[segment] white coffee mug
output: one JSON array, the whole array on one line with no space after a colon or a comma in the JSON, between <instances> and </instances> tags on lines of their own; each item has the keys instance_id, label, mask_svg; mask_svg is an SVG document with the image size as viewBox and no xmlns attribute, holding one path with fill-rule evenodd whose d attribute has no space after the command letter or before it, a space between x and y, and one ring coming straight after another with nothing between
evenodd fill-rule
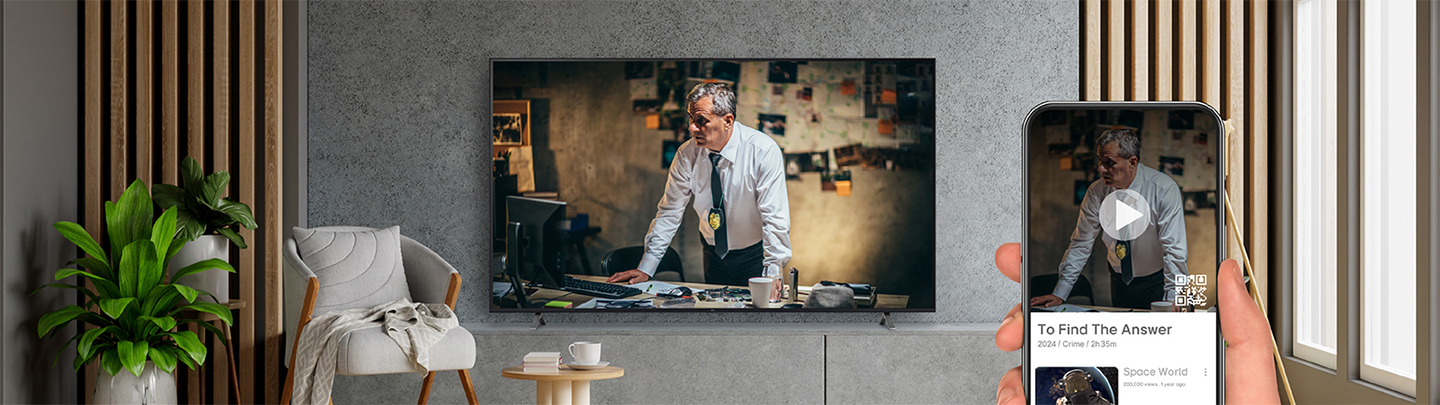
<instances>
[{"instance_id":1,"label":"white coffee mug","mask_svg":"<svg viewBox=\"0 0 1440 405\"><path fill-rule=\"evenodd\" d=\"M1156 301L1151 303L1151 312L1175 312L1176 310L1175 306L1171 302L1167 301Z\"/></svg>"},{"instance_id":2,"label":"white coffee mug","mask_svg":"<svg viewBox=\"0 0 1440 405\"><path fill-rule=\"evenodd\" d=\"M601 343L595 342L576 342L569 345L568 350L575 364L584 365L595 365L600 362L601 352Z\"/></svg>"},{"instance_id":3,"label":"white coffee mug","mask_svg":"<svg viewBox=\"0 0 1440 405\"><path fill-rule=\"evenodd\" d=\"M752 303L755 308L771 308L772 306L769 299L775 280L768 277L756 277L748 279Z\"/></svg>"}]
</instances>

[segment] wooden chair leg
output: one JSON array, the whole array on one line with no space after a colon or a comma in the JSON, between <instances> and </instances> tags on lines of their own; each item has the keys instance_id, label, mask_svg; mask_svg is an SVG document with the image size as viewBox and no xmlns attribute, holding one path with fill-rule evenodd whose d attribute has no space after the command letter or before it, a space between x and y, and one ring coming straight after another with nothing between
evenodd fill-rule
<instances>
[{"instance_id":1,"label":"wooden chair leg","mask_svg":"<svg viewBox=\"0 0 1440 405\"><path fill-rule=\"evenodd\" d=\"M478 399L468 369L459 370L461 382L466 394L469 405L478 405Z\"/></svg>"},{"instance_id":2,"label":"wooden chair leg","mask_svg":"<svg viewBox=\"0 0 1440 405\"><path fill-rule=\"evenodd\" d=\"M430 395L430 391L436 374L434 371L430 371L424 379L420 396L418 403L420 405L424 405L428 402L428 398Z\"/></svg>"}]
</instances>

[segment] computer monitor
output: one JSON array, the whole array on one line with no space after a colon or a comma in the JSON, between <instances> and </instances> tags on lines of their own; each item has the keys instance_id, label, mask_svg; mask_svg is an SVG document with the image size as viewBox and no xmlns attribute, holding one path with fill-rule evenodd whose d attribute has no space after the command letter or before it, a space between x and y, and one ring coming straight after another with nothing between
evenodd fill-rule
<instances>
[{"instance_id":1,"label":"computer monitor","mask_svg":"<svg viewBox=\"0 0 1440 405\"><path fill-rule=\"evenodd\" d=\"M506 200L507 212L507 222L520 225L517 230L512 225L513 232L507 232L507 239L516 238L506 242L506 266L515 269L511 276L516 276L529 281L538 283L547 288L559 288L564 273L562 248L562 240L564 233L562 226L565 215L565 202L514 196L508 196Z\"/></svg>"}]
</instances>

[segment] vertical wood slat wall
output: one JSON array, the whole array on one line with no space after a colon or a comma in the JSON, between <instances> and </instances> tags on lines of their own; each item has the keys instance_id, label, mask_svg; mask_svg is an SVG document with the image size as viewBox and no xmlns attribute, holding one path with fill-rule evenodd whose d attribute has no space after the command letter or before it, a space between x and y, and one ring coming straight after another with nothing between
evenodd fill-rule
<instances>
[{"instance_id":1,"label":"vertical wood slat wall","mask_svg":"<svg viewBox=\"0 0 1440 405\"><path fill-rule=\"evenodd\" d=\"M229 170L232 180L227 195L251 206L261 231L242 230L250 249L232 249L232 261L239 274L232 276L232 297L248 304L236 315L232 341L241 397L232 398L224 346L212 338L206 366L199 373L181 373L182 397L187 403L278 403L279 383L283 322L281 313L280 208L280 5L279 0L226 2L162 0L86 1L83 11L84 94L83 129L83 224L92 235L104 235L103 202L117 199L130 182L140 178L150 187L157 183L177 184L180 159L190 155L209 173ZM82 376L86 381L83 395L89 400L96 368L91 366Z\"/></svg>"},{"instance_id":2,"label":"vertical wood slat wall","mask_svg":"<svg viewBox=\"0 0 1440 405\"><path fill-rule=\"evenodd\" d=\"M1266 221L1268 199L1267 166L1269 131L1266 114L1271 96L1268 92L1268 2L1260 1L1176 0L1083 0L1080 8L1082 73L1080 91L1083 100L1132 101L1194 100L1210 104L1226 120L1232 120L1237 130L1226 144L1228 178L1225 184L1237 219L1230 226L1240 229L1262 292L1267 291L1269 254ZM1227 233L1227 257L1239 260L1238 240Z\"/></svg>"}]
</instances>

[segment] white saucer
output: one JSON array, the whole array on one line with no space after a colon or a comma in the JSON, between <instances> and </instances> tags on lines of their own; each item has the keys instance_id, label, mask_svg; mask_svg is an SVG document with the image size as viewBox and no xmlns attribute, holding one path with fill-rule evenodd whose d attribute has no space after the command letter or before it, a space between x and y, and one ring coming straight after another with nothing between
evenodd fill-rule
<instances>
[{"instance_id":1,"label":"white saucer","mask_svg":"<svg viewBox=\"0 0 1440 405\"><path fill-rule=\"evenodd\" d=\"M598 370L603 368L609 365L609 362L602 361L597 364L593 365L582 365L569 362L564 364L571 369L583 371Z\"/></svg>"}]
</instances>

